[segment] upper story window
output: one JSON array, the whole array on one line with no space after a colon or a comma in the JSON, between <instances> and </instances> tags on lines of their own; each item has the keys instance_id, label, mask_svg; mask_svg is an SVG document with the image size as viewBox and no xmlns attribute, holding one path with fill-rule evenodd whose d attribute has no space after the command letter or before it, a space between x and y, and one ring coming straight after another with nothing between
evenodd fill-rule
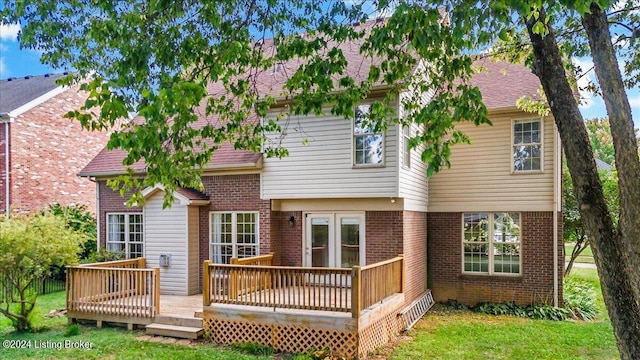
<instances>
[{"instance_id":1,"label":"upper story window","mask_svg":"<svg viewBox=\"0 0 640 360\"><path fill-rule=\"evenodd\" d=\"M521 275L520 246L520 213L464 213L463 218L463 237L462 241L463 249L463 273L494 275Z\"/></svg>"},{"instance_id":2,"label":"upper story window","mask_svg":"<svg viewBox=\"0 0 640 360\"><path fill-rule=\"evenodd\" d=\"M210 258L214 263L229 264L232 258L244 258L259 255L259 216L257 212L215 212L210 214Z\"/></svg>"},{"instance_id":3,"label":"upper story window","mask_svg":"<svg viewBox=\"0 0 640 360\"><path fill-rule=\"evenodd\" d=\"M143 257L143 215L140 213L109 213L107 216L107 249L113 251L119 251L124 253L128 259Z\"/></svg>"},{"instance_id":4,"label":"upper story window","mask_svg":"<svg viewBox=\"0 0 640 360\"><path fill-rule=\"evenodd\" d=\"M384 137L382 132L374 132L373 127L366 119L370 111L370 105L360 105L355 110L354 124L353 129L354 165L358 166L369 165L383 165L384 153Z\"/></svg>"},{"instance_id":5,"label":"upper story window","mask_svg":"<svg viewBox=\"0 0 640 360\"><path fill-rule=\"evenodd\" d=\"M526 120L513 120L513 126L512 149L512 156L513 160L512 167L512 172L537 171L543 171L543 125L541 119L528 119Z\"/></svg>"},{"instance_id":6,"label":"upper story window","mask_svg":"<svg viewBox=\"0 0 640 360\"><path fill-rule=\"evenodd\" d=\"M411 167L410 166L411 154L410 142L411 134L411 126L404 126L402 129L402 165L407 168Z\"/></svg>"}]
</instances>

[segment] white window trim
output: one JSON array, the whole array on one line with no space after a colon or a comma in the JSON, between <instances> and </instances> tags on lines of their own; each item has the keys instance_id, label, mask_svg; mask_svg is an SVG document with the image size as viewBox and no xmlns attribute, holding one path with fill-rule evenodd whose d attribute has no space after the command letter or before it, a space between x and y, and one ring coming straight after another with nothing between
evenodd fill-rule
<instances>
[{"instance_id":1,"label":"white window trim","mask_svg":"<svg viewBox=\"0 0 640 360\"><path fill-rule=\"evenodd\" d=\"M544 152L545 144L545 140L544 117L525 117L523 118L515 118L511 120L511 126L510 131L511 137L510 141L511 145L509 153L510 161L510 168L511 174L529 174L544 173L545 151ZM514 159L513 154L515 144L514 141L514 126L516 122L521 121L532 121L537 119L540 123L540 147L541 145L540 153L540 157L541 161L539 170L514 170Z\"/></svg>"},{"instance_id":2,"label":"white window trim","mask_svg":"<svg viewBox=\"0 0 640 360\"><path fill-rule=\"evenodd\" d=\"M523 273L522 264L523 253L522 248L522 213L510 211L500 212L484 212L481 211L475 212L462 213L461 224L462 233L461 234L461 269L463 275L486 276L522 277ZM494 214L497 213L518 213L520 230L520 235L518 243L519 247L519 273L512 273L494 272L494 243L493 238ZM490 233L488 237L489 241L488 240L489 250L488 248L489 255L488 272L483 272L465 271L465 254L464 245L465 247L464 228L465 214L469 214L472 213L487 213L489 221L488 226Z\"/></svg>"},{"instance_id":3,"label":"white window trim","mask_svg":"<svg viewBox=\"0 0 640 360\"><path fill-rule=\"evenodd\" d=\"M260 256L260 216L259 211L209 211L209 260L213 261L213 246L226 245L232 245L232 258L237 257L237 214L255 214L256 216L255 229L256 245L256 256ZM232 241L230 244L226 243L212 243L213 228L212 215L214 214L232 214Z\"/></svg>"},{"instance_id":4,"label":"white window trim","mask_svg":"<svg viewBox=\"0 0 640 360\"><path fill-rule=\"evenodd\" d=\"M124 215L125 223L125 239L124 243L125 251L125 255L127 259L130 259L130 248L129 246L131 242L130 239L130 233L129 229L130 221L130 216L135 215L140 215L142 218L141 226L142 224L142 242L141 240L142 247L141 256L144 257L146 248L145 243L145 235L144 216L143 212L106 212L105 231L105 241L106 249L109 249L109 244L120 244L123 242L119 242L109 241L109 232L110 220L109 222L110 215Z\"/></svg>"},{"instance_id":5,"label":"white window trim","mask_svg":"<svg viewBox=\"0 0 640 360\"><path fill-rule=\"evenodd\" d=\"M355 112L354 110L354 115L351 120L351 144L352 168L378 168L386 166L386 137L384 131L380 132L375 132L363 134L355 134ZM382 162L378 164L356 164L356 137L373 136L375 135L381 135L382 137L381 144L382 142ZM360 106L365 105L371 106L371 103L362 103L358 105L356 107Z\"/></svg>"}]
</instances>

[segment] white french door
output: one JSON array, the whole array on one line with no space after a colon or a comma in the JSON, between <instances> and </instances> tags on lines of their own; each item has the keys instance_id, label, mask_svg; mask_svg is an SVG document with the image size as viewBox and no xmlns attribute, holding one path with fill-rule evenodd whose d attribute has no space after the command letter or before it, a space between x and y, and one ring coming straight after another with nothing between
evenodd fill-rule
<instances>
[{"instance_id":1,"label":"white french door","mask_svg":"<svg viewBox=\"0 0 640 360\"><path fill-rule=\"evenodd\" d=\"M304 265L311 267L336 267L349 268L356 265L365 266L365 213L306 213L304 247Z\"/></svg>"}]
</instances>

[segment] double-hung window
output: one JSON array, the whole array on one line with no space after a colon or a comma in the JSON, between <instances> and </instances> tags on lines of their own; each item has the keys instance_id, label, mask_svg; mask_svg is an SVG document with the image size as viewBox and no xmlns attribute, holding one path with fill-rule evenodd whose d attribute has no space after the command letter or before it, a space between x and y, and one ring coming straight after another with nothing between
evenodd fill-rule
<instances>
[{"instance_id":1,"label":"double-hung window","mask_svg":"<svg viewBox=\"0 0 640 360\"><path fill-rule=\"evenodd\" d=\"M541 119L537 119L517 120L513 120L512 153L512 168L513 172L539 171L543 171L543 125Z\"/></svg>"},{"instance_id":2,"label":"double-hung window","mask_svg":"<svg viewBox=\"0 0 640 360\"><path fill-rule=\"evenodd\" d=\"M353 161L355 166L383 165L384 153L384 137L382 132L374 132L375 126L367 118L370 111L370 105L361 105L355 108L355 113L353 129L353 145L354 156Z\"/></svg>"},{"instance_id":3,"label":"double-hung window","mask_svg":"<svg viewBox=\"0 0 640 360\"><path fill-rule=\"evenodd\" d=\"M521 240L520 213L464 213L463 218L463 273L498 275L521 275L521 265L520 248Z\"/></svg>"},{"instance_id":4,"label":"double-hung window","mask_svg":"<svg viewBox=\"0 0 640 360\"><path fill-rule=\"evenodd\" d=\"M229 264L232 257L243 258L259 255L259 216L257 212L215 212L210 214L210 258L214 263Z\"/></svg>"},{"instance_id":5,"label":"double-hung window","mask_svg":"<svg viewBox=\"0 0 640 360\"><path fill-rule=\"evenodd\" d=\"M135 258L144 256L143 239L143 215L140 213L109 213L107 216L107 249L113 251L119 251L125 254L127 258Z\"/></svg>"}]
</instances>

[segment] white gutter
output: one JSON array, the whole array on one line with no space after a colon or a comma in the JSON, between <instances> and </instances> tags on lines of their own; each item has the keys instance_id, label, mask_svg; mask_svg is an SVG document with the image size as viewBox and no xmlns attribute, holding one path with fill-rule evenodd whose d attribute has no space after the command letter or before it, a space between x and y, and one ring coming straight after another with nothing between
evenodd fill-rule
<instances>
[{"instance_id":1,"label":"white gutter","mask_svg":"<svg viewBox=\"0 0 640 360\"><path fill-rule=\"evenodd\" d=\"M555 136L554 149L554 194L553 217L553 257L554 279L554 306L559 307L559 277L558 264L559 266L558 257L558 217L560 204L561 194L560 195L562 185L561 182L561 169L562 165L561 146L559 134L554 123L554 132Z\"/></svg>"}]
</instances>

